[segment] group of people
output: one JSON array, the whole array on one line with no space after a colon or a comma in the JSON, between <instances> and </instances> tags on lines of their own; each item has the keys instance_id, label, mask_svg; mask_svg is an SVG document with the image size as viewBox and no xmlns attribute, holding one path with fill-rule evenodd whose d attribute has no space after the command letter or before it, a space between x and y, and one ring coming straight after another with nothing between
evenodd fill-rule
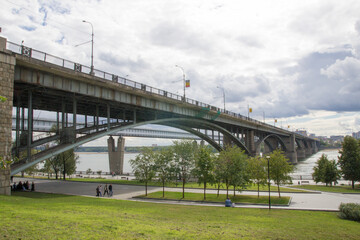
<instances>
[{"instance_id":1,"label":"group of people","mask_svg":"<svg viewBox=\"0 0 360 240\"><path fill-rule=\"evenodd\" d=\"M102 185L97 186L96 191L96 195L97 197L101 197L105 196L106 193L108 197L112 197L113 193L112 185L110 184L109 186L106 184L103 189Z\"/></svg>"},{"instance_id":2,"label":"group of people","mask_svg":"<svg viewBox=\"0 0 360 240\"><path fill-rule=\"evenodd\" d=\"M15 181L11 187L13 191L17 190L24 191L22 190L27 191L35 191L35 186L34 182L32 182L31 187L30 189L30 185L28 181L27 181L23 183L20 181L17 185Z\"/></svg>"}]
</instances>

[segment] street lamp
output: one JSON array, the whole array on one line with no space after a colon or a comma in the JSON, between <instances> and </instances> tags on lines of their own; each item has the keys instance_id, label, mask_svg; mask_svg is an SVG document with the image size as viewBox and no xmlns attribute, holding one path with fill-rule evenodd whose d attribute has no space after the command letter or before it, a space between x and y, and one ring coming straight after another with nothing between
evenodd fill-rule
<instances>
[{"instance_id":1,"label":"street lamp","mask_svg":"<svg viewBox=\"0 0 360 240\"><path fill-rule=\"evenodd\" d=\"M91 25L92 31L92 38L91 43L92 41L91 56L91 69L90 74L93 75L94 75L94 71L93 60L93 54L94 38L94 31L92 23L85 20L82 21L85 23L87 23Z\"/></svg>"},{"instance_id":2,"label":"street lamp","mask_svg":"<svg viewBox=\"0 0 360 240\"><path fill-rule=\"evenodd\" d=\"M183 83L184 97L183 101L187 101L185 99L185 90L186 86L185 75L184 69L180 66L176 65L174 66L177 67L181 69L183 73Z\"/></svg>"},{"instance_id":3,"label":"street lamp","mask_svg":"<svg viewBox=\"0 0 360 240\"><path fill-rule=\"evenodd\" d=\"M223 92L223 97L224 109L224 113L226 109L225 106L225 92L224 88L217 86L217 88L221 89Z\"/></svg>"},{"instance_id":4,"label":"street lamp","mask_svg":"<svg viewBox=\"0 0 360 240\"><path fill-rule=\"evenodd\" d=\"M270 156L269 155L267 156L266 157L268 164L268 188L269 204L269 210L271 210L271 205L270 190L270 168L269 164L270 160Z\"/></svg>"}]
</instances>

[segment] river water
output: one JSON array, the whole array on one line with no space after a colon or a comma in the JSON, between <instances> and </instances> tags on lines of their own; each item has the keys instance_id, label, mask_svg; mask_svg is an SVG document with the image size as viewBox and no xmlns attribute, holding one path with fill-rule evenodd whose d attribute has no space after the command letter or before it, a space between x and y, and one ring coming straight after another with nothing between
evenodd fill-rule
<instances>
[{"instance_id":1,"label":"river water","mask_svg":"<svg viewBox=\"0 0 360 240\"><path fill-rule=\"evenodd\" d=\"M77 171L85 171L90 168L93 171L97 171L101 170L103 172L109 172L109 168L108 153L77 153L79 157L79 162L77 165ZM308 158L298 162L299 163L295 166L295 170L292 176L301 176L305 179L310 177L312 173L317 160L321 157L322 154L326 154L329 160L338 160L339 153L337 149L330 149L328 150L322 150L313 155ZM132 173L132 169L129 163L130 160L135 158L139 154L135 153L124 153L124 173Z\"/></svg>"}]
</instances>

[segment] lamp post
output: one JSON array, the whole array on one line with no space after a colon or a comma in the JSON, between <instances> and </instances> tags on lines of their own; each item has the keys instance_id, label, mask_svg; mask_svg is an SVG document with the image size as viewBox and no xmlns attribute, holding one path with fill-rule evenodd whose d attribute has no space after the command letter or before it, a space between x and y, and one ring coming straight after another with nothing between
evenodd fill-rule
<instances>
[{"instance_id":1,"label":"lamp post","mask_svg":"<svg viewBox=\"0 0 360 240\"><path fill-rule=\"evenodd\" d=\"M217 86L217 88L221 89L223 93L223 97L224 109L224 113L226 109L225 106L225 92L224 88Z\"/></svg>"},{"instance_id":2,"label":"lamp post","mask_svg":"<svg viewBox=\"0 0 360 240\"><path fill-rule=\"evenodd\" d=\"M181 69L183 74L183 83L184 97L183 101L186 101L185 98L186 100L185 95L186 82L185 79L185 74L184 70L181 66L175 65L175 67L177 67Z\"/></svg>"},{"instance_id":3,"label":"lamp post","mask_svg":"<svg viewBox=\"0 0 360 240\"><path fill-rule=\"evenodd\" d=\"M266 158L268 162L268 190L269 202L268 200L269 204L269 210L271 210L271 205L270 190L270 168L269 164L270 160L270 156L266 156Z\"/></svg>"},{"instance_id":4,"label":"lamp post","mask_svg":"<svg viewBox=\"0 0 360 240\"><path fill-rule=\"evenodd\" d=\"M82 21L85 23L87 23L91 25L92 31L92 37L91 44L92 42L91 55L91 69L90 74L93 75L94 75L94 71L93 60L93 54L94 38L94 31L92 23L85 20Z\"/></svg>"}]
</instances>

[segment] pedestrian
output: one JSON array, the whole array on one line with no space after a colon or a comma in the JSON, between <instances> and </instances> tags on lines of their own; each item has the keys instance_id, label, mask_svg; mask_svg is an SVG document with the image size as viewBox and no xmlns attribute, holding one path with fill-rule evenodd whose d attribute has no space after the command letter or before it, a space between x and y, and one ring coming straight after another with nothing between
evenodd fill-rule
<instances>
[{"instance_id":1,"label":"pedestrian","mask_svg":"<svg viewBox=\"0 0 360 240\"><path fill-rule=\"evenodd\" d=\"M34 182L32 182L31 187L31 191L35 191L35 186Z\"/></svg>"},{"instance_id":2,"label":"pedestrian","mask_svg":"<svg viewBox=\"0 0 360 240\"><path fill-rule=\"evenodd\" d=\"M102 185L100 185L99 188L99 196L102 197Z\"/></svg>"},{"instance_id":3,"label":"pedestrian","mask_svg":"<svg viewBox=\"0 0 360 240\"><path fill-rule=\"evenodd\" d=\"M231 207L232 205L232 203L230 199L228 197L225 202L225 207Z\"/></svg>"},{"instance_id":4,"label":"pedestrian","mask_svg":"<svg viewBox=\"0 0 360 240\"><path fill-rule=\"evenodd\" d=\"M97 186L96 189L96 196L99 197L99 186Z\"/></svg>"},{"instance_id":5,"label":"pedestrian","mask_svg":"<svg viewBox=\"0 0 360 240\"><path fill-rule=\"evenodd\" d=\"M107 183L104 188L104 192L103 194L104 198L106 193L109 198L109 195Z\"/></svg>"},{"instance_id":6,"label":"pedestrian","mask_svg":"<svg viewBox=\"0 0 360 240\"><path fill-rule=\"evenodd\" d=\"M109 190L110 197L112 197L113 193L112 189L112 185L110 184L108 188Z\"/></svg>"}]
</instances>

